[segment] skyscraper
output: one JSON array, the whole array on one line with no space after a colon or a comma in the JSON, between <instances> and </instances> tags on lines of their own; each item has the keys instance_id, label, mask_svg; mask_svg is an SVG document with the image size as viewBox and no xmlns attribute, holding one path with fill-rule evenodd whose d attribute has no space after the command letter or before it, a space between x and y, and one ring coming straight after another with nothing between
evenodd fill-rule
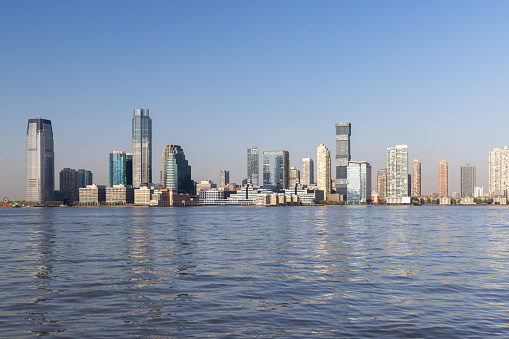
<instances>
[{"instance_id":1,"label":"skyscraper","mask_svg":"<svg viewBox=\"0 0 509 339\"><path fill-rule=\"evenodd\" d=\"M438 164L439 178L439 197L447 197L448 195L448 163L446 158L441 158Z\"/></svg>"},{"instance_id":2,"label":"skyscraper","mask_svg":"<svg viewBox=\"0 0 509 339\"><path fill-rule=\"evenodd\" d=\"M348 189L347 194L347 200L348 204L365 204L371 202L371 162L361 161L363 162L350 161L347 170L348 175L347 186Z\"/></svg>"},{"instance_id":3,"label":"skyscraper","mask_svg":"<svg viewBox=\"0 0 509 339\"><path fill-rule=\"evenodd\" d=\"M343 195L343 199L347 200L346 199L347 191L347 171L348 163L351 159L350 149L351 123L340 122L335 124L336 132L335 136L336 146L336 152L335 165L336 171L335 178L335 185L336 193Z\"/></svg>"},{"instance_id":4,"label":"skyscraper","mask_svg":"<svg viewBox=\"0 0 509 339\"><path fill-rule=\"evenodd\" d=\"M230 181L229 176L229 171L227 170L221 170L220 173L220 185L225 185L229 184Z\"/></svg>"},{"instance_id":5,"label":"skyscraper","mask_svg":"<svg viewBox=\"0 0 509 339\"><path fill-rule=\"evenodd\" d=\"M412 169L411 182L412 180L411 189L411 196L414 197L420 197L421 195L421 163L418 159L414 159L412 162Z\"/></svg>"},{"instance_id":6,"label":"skyscraper","mask_svg":"<svg viewBox=\"0 0 509 339\"><path fill-rule=\"evenodd\" d=\"M289 188L289 152L284 150L279 151L263 151L263 187L268 189L279 190L285 189Z\"/></svg>"},{"instance_id":7,"label":"skyscraper","mask_svg":"<svg viewBox=\"0 0 509 339\"><path fill-rule=\"evenodd\" d=\"M300 171L295 167L290 167L289 174L289 188L293 188L298 183L300 183Z\"/></svg>"},{"instance_id":8,"label":"skyscraper","mask_svg":"<svg viewBox=\"0 0 509 339\"><path fill-rule=\"evenodd\" d=\"M126 153L126 185L131 186L133 185L133 157L132 153Z\"/></svg>"},{"instance_id":9,"label":"skyscraper","mask_svg":"<svg viewBox=\"0 0 509 339\"><path fill-rule=\"evenodd\" d=\"M79 188L86 188L86 186L94 184L93 183L93 177L92 172L84 169L78 169L76 172L76 180L77 190L79 193Z\"/></svg>"},{"instance_id":10,"label":"skyscraper","mask_svg":"<svg viewBox=\"0 0 509 339\"><path fill-rule=\"evenodd\" d=\"M312 159L310 158L303 158L302 161L302 177L301 184L304 185L309 186L314 184L314 163Z\"/></svg>"},{"instance_id":11,"label":"skyscraper","mask_svg":"<svg viewBox=\"0 0 509 339\"><path fill-rule=\"evenodd\" d=\"M410 203L408 185L409 187L408 178L408 145L396 145L395 147L387 149L387 187L386 194L388 203Z\"/></svg>"},{"instance_id":12,"label":"skyscraper","mask_svg":"<svg viewBox=\"0 0 509 339\"><path fill-rule=\"evenodd\" d=\"M260 182L259 181L259 152L258 148L255 146L247 149L247 180L254 186L259 186Z\"/></svg>"},{"instance_id":13,"label":"skyscraper","mask_svg":"<svg viewBox=\"0 0 509 339\"><path fill-rule=\"evenodd\" d=\"M489 181L488 186L490 197L505 195L507 194L507 192L509 181L509 149L505 145L503 149L495 148L489 152Z\"/></svg>"},{"instance_id":14,"label":"skyscraper","mask_svg":"<svg viewBox=\"0 0 509 339\"><path fill-rule=\"evenodd\" d=\"M140 184L152 183L152 122L149 116L149 109L136 108L133 113L132 128L133 166L133 187L138 188L142 185Z\"/></svg>"},{"instance_id":15,"label":"skyscraper","mask_svg":"<svg viewBox=\"0 0 509 339\"><path fill-rule=\"evenodd\" d=\"M54 145L52 128L50 120L39 119L29 119L27 128L26 137L25 170L25 201L34 202L44 203L53 199L54 185Z\"/></svg>"},{"instance_id":16,"label":"skyscraper","mask_svg":"<svg viewBox=\"0 0 509 339\"><path fill-rule=\"evenodd\" d=\"M331 193L331 165L330 152L324 144L320 144L317 148L317 185L318 189L323 190L326 195Z\"/></svg>"},{"instance_id":17,"label":"skyscraper","mask_svg":"<svg viewBox=\"0 0 509 339\"><path fill-rule=\"evenodd\" d=\"M109 187L113 187L113 185L127 185L126 166L126 153L123 151L112 151L109 156Z\"/></svg>"},{"instance_id":18,"label":"skyscraper","mask_svg":"<svg viewBox=\"0 0 509 339\"><path fill-rule=\"evenodd\" d=\"M78 201L79 194L78 189L76 183L76 170L69 168L65 168L60 171L60 193L62 201L66 204L72 204L76 201Z\"/></svg>"},{"instance_id":19,"label":"skyscraper","mask_svg":"<svg viewBox=\"0 0 509 339\"><path fill-rule=\"evenodd\" d=\"M379 198L385 200L387 196L386 194L387 182L387 170L385 169L379 169L377 173L377 188L379 196Z\"/></svg>"},{"instance_id":20,"label":"skyscraper","mask_svg":"<svg viewBox=\"0 0 509 339\"><path fill-rule=\"evenodd\" d=\"M461 167L461 197L464 198L468 196L470 198L474 197L474 190L476 183L476 167L468 163Z\"/></svg>"},{"instance_id":21,"label":"skyscraper","mask_svg":"<svg viewBox=\"0 0 509 339\"><path fill-rule=\"evenodd\" d=\"M165 160L164 158L163 175L163 184L165 189L173 189L179 193L194 194L194 183L191 177L191 167L186 159L182 148L178 145L166 145L166 146L163 152L163 156L167 155Z\"/></svg>"}]
</instances>

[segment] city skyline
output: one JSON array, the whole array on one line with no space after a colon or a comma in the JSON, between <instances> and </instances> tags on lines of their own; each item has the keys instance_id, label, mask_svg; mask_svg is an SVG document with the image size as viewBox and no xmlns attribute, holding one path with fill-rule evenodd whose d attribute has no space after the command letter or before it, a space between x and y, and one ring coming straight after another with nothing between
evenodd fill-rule
<instances>
[{"instance_id":1,"label":"city skyline","mask_svg":"<svg viewBox=\"0 0 509 339\"><path fill-rule=\"evenodd\" d=\"M313 158L317 144L327 144L334 155L334 122L345 121L352 123L351 158L370 161L374 171L385 167L385 150L392 145L408 144L410 158L419 158L422 164L422 195L436 192L437 175L436 162L445 156L449 163L449 192L460 192L460 166L468 162L477 167L477 186L488 188L488 151L506 145L504 126L509 122L505 97L509 67L506 63L508 48L504 45L509 5L499 1L486 6L474 3L449 2L369 4L325 1L319 6L298 2L290 7L284 3L236 3L200 4L200 13L190 4L163 3L143 5L141 11L152 19L146 26L134 28L126 23L139 16L140 9L129 3L122 7L115 3L105 4L99 12L94 3L22 3L8 2L1 5L4 12L11 14L0 24L9 34L1 38L7 51L0 68L5 76L2 86L7 121L0 133L10 143L2 151L4 160L0 166L0 194L14 200L23 199L23 138L20 134L28 119L40 116L52 121L55 135L55 171L65 168L87 168L93 172L97 183L108 184L108 165L104 158L113 150L131 151L128 114L135 107L149 107L153 120L153 150L156 155L168 144L181 144L193 166L193 180L215 180L221 168L229 168L231 181L239 183L245 178L245 149L256 144L260 150L285 149L290 152L290 165L300 169L301 158ZM481 113L499 117L499 125L476 119ZM161 168L154 160L153 181L157 181ZM151 53L125 53L134 50L147 50ZM191 117L201 122L190 128ZM464 131L475 137L466 139ZM232 127L225 132L225 123ZM297 138L294 131L303 131Z\"/></svg>"}]
</instances>

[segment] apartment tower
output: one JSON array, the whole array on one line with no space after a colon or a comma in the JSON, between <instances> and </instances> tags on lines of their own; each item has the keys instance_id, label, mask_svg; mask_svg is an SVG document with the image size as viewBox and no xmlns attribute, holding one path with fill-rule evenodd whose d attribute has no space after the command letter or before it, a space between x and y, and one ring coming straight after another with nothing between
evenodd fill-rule
<instances>
[{"instance_id":1,"label":"apartment tower","mask_svg":"<svg viewBox=\"0 0 509 339\"><path fill-rule=\"evenodd\" d=\"M149 109L136 108L133 113L132 126L132 140L133 156L132 160L133 172L133 187L138 188L143 184L152 183L152 121L149 115Z\"/></svg>"},{"instance_id":2,"label":"apartment tower","mask_svg":"<svg viewBox=\"0 0 509 339\"><path fill-rule=\"evenodd\" d=\"M332 193L331 192L331 163L330 152L324 144L320 144L317 148L317 186L319 190L323 190L325 195Z\"/></svg>"},{"instance_id":3,"label":"apartment tower","mask_svg":"<svg viewBox=\"0 0 509 339\"><path fill-rule=\"evenodd\" d=\"M255 146L247 149L247 179L250 184L254 186L258 186L260 185L259 174L259 149Z\"/></svg>"},{"instance_id":4,"label":"apartment tower","mask_svg":"<svg viewBox=\"0 0 509 339\"><path fill-rule=\"evenodd\" d=\"M420 197L421 195L421 163L418 159L414 159L412 162L412 166L411 185L411 196L414 197Z\"/></svg>"},{"instance_id":5,"label":"apartment tower","mask_svg":"<svg viewBox=\"0 0 509 339\"><path fill-rule=\"evenodd\" d=\"M310 158L303 158L302 161L302 179L301 184L304 185L309 186L314 184L314 163L312 159Z\"/></svg>"},{"instance_id":6,"label":"apartment tower","mask_svg":"<svg viewBox=\"0 0 509 339\"><path fill-rule=\"evenodd\" d=\"M448 195L448 163L446 158L441 158L438 164L439 178L439 192L438 190L439 197L447 197Z\"/></svg>"},{"instance_id":7,"label":"apartment tower","mask_svg":"<svg viewBox=\"0 0 509 339\"><path fill-rule=\"evenodd\" d=\"M464 198L468 196L470 198L474 197L474 190L476 183L476 167L468 163L461 167L461 197Z\"/></svg>"},{"instance_id":8,"label":"apartment tower","mask_svg":"<svg viewBox=\"0 0 509 339\"><path fill-rule=\"evenodd\" d=\"M335 167L336 171L335 176L335 189L337 194L343 195L343 199L346 200L347 190L347 171L348 163L351 159L350 148L351 124L346 122L335 123L336 134L335 135L336 148ZM318 158L317 161L318 164Z\"/></svg>"},{"instance_id":9,"label":"apartment tower","mask_svg":"<svg viewBox=\"0 0 509 339\"><path fill-rule=\"evenodd\" d=\"M408 189L409 185L408 178L408 145L396 145L395 147L387 149L387 186L386 195L388 203L410 203L409 195L410 193Z\"/></svg>"},{"instance_id":10,"label":"apartment tower","mask_svg":"<svg viewBox=\"0 0 509 339\"><path fill-rule=\"evenodd\" d=\"M509 181L509 149L505 145L504 149L496 148L489 152L489 181L488 186L490 197L506 195L508 187Z\"/></svg>"},{"instance_id":11,"label":"apartment tower","mask_svg":"<svg viewBox=\"0 0 509 339\"><path fill-rule=\"evenodd\" d=\"M279 151L263 151L263 187L268 189L277 190L275 191L289 188L289 152L284 150Z\"/></svg>"},{"instance_id":12,"label":"apartment tower","mask_svg":"<svg viewBox=\"0 0 509 339\"><path fill-rule=\"evenodd\" d=\"M387 182L387 170L385 169L379 169L377 173L377 190L379 195L379 199L384 200L386 199L387 195L386 196Z\"/></svg>"}]
</instances>

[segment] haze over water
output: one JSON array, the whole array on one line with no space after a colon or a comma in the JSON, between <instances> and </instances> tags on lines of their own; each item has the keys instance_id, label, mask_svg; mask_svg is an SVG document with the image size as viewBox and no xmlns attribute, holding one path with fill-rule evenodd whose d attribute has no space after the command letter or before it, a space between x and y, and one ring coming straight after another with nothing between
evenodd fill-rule
<instances>
[{"instance_id":1,"label":"haze over water","mask_svg":"<svg viewBox=\"0 0 509 339\"><path fill-rule=\"evenodd\" d=\"M192 208L0 208L0 224L3 240L0 249L0 332L2 337L30 337L44 335L67 337L127 337L172 338L195 337L328 337L341 336L364 337L466 337L508 336L508 287L509 209L502 206L422 206L378 207L306 207L284 208L210 207Z\"/></svg>"}]
</instances>

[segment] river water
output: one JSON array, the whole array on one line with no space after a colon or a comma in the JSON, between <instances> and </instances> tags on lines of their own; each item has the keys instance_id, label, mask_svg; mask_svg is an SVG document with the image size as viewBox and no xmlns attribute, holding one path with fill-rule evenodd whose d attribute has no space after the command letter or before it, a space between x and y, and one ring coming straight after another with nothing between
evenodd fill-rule
<instances>
[{"instance_id":1,"label":"river water","mask_svg":"<svg viewBox=\"0 0 509 339\"><path fill-rule=\"evenodd\" d=\"M0 335L3 339L47 335L69 338L130 337L158 338L251 337L261 338L284 337L388 337L409 338L509 336L509 206L343 207L345 206L271 208L235 207L142 208L126 207L64 208L0 208Z\"/></svg>"}]
</instances>

